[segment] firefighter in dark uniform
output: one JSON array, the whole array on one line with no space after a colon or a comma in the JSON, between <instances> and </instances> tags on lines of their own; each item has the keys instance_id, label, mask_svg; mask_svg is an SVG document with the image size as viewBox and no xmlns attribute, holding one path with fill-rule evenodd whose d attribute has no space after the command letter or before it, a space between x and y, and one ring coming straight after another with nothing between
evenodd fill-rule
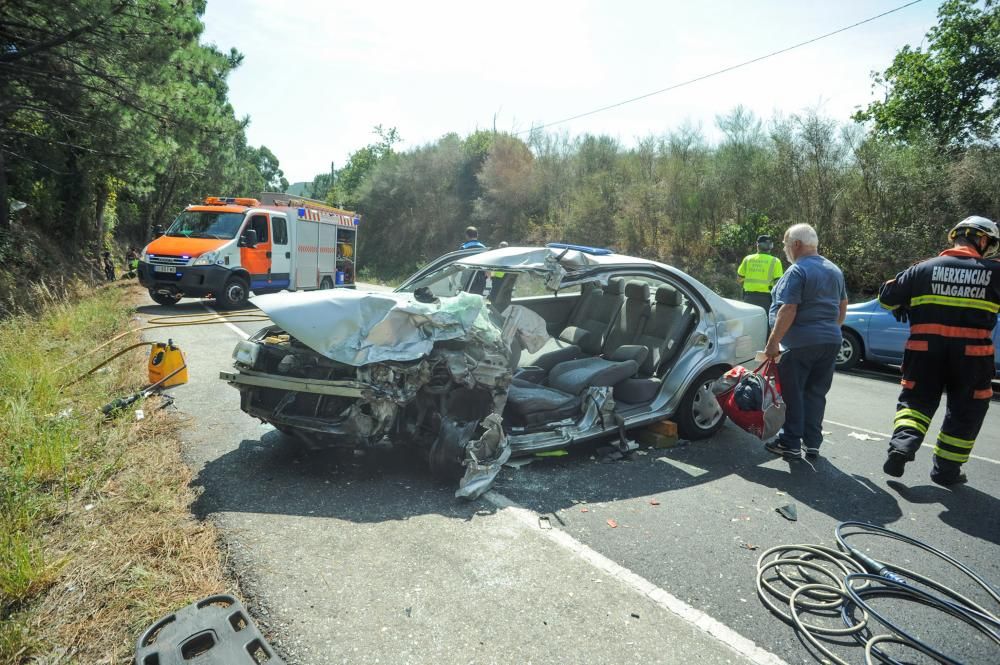
<instances>
[{"instance_id":1,"label":"firefighter in dark uniform","mask_svg":"<svg viewBox=\"0 0 1000 665\"><path fill-rule=\"evenodd\" d=\"M969 458L992 397L991 381L996 373L992 335L1000 308L1000 263L990 260L1000 248L1000 233L995 222L974 215L959 222L948 234L954 247L933 258L914 265L883 285L878 300L901 321L909 320L910 334L904 352L902 383L887 460L882 468L889 476L902 477L906 463L913 460L924 439L943 392L947 393L947 411L935 446L931 480L940 485L949 486L967 482L961 467Z\"/></svg>"}]
</instances>

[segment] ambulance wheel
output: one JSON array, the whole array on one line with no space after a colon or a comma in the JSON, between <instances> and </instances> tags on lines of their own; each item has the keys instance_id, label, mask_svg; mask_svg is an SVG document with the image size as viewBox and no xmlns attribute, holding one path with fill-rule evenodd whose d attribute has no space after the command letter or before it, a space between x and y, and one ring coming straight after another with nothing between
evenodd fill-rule
<instances>
[{"instance_id":1,"label":"ambulance wheel","mask_svg":"<svg viewBox=\"0 0 1000 665\"><path fill-rule=\"evenodd\" d=\"M249 287L245 280L237 277L231 277L225 284L221 292L217 297L217 304L222 307L228 309L234 309L242 307L246 304L249 294Z\"/></svg>"},{"instance_id":2,"label":"ambulance wheel","mask_svg":"<svg viewBox=\"0 0 1000 665\"><path fill-rule=\"evenodd\" d=\"M162 306L173 306L177 304L182 297L180 294L169 294L159 293L151 289L149 291L149 296L153 301Z\"/></svg>"},{"instance_id":3,"label":"ambulance wheel","mask_svg":"<svg viewBox=\"0 0 1000 665\"><path fill-rule=\"evenodd\" d=\"M329 277L324 277L321 281L319 288L322 290L332 289L334 286L333 280Z\"/></svg>"},{"instance_id":4,"label":"ambulance wheel","mask_svg":"<svg viewBox=\"0 0 1000 665\"><path fill-rule=\"evenodd\" d=\"M681 401L679 409L675 417L678 427L678 432L681 437L691 440L696 440L710 437L716 433L724 424L726 417L711 391L711 384L724 373L722 368L714 368L705 371L695 380Z\"/></svg>"}]
</instances>

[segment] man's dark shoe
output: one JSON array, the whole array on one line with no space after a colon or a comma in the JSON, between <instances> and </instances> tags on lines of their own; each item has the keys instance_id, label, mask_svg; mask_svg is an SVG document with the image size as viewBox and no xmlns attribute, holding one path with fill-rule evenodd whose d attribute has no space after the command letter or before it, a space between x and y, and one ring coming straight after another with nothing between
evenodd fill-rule
<instances>
[{"instance_id":1,"label":"man's dark shoe","mask_svg":"<svg viewBox=\"0 0 1000 665\"><path fill-rule=\"evenodd\" d=\"M781 444L779 440L775 439L764 446L767 451L771 453L779 456L788 461L801 460L801 451L791 449Z\"/></svg>"},{"instance_id":2,"label":"man's dark shoe","mask_svg":"<svg viewBox=\"0 0 1000 665\"><path fill-rule=\"evenodd\" d=\"M964 484L968 482L967 476L963 473L960 472L956 475L944 476L931 473L930 477L933 483L946 487Z\"/></svg>"},{"instance_id":3,"label":"man's dark shoe","mask_svg":"<svg viewBox=\"0 0 1000 665\"><path fill-rule=\"evenodd\" d=\"M902 477L904 474L905 465L908 460L904 454L893 451L889 453L888 457L883 466L883 471L888 475L898 478Z\"/></svg>"},{"instance_id":4,"label":"man's dark shoe","mask_svg":"<svg viewBox=\"0 0 1000 665\"><path fill-rule=\"evenodd\" d=\"M819 456L819 447L817 446L811 447L807 446L804 448L804 452L806 459L811 460L816 460Z\"/></svg>"}]
</instances>

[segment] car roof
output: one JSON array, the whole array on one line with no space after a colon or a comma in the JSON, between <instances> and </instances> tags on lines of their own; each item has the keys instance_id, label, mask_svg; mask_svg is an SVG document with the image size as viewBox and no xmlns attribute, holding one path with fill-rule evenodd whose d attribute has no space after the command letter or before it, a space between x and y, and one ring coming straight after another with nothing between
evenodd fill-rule
<instances>
[{"instance_id":1,"label":"car roof","mask_svg":"<svg viewBox=\"0 0 1000 665\"><path fill-rule=\"evenodd\" d=\"M603 251L599 252L555 246L546 247L510 247L487 250L458 260L454 263L467 266L489 268L500 270L550 270L556 263L569 273L591 267L631 265L665 267L661 264L645 259Z\"/></svg>"}]
</instances>

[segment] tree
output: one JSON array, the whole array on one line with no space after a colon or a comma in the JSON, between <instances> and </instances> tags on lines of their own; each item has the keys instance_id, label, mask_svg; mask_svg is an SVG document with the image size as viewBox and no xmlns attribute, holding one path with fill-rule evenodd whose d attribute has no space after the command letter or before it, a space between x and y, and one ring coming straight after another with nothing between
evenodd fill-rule
<instances>
[{"instance_id":1,"label":"tree","mask_svg":"<svg viewBox=\"0 0 1000 665\"><path fill-rule=\"evenodd\" d=\"M14 3L0 1L0 225L6 222L7 193L30 202L40 226L50 226L54 236L75 240L86 234L101 240L106 213L137 241L149 237L143 232L179 206L211 193L243 194L285 185L277 158L266 147L252 148L246 144L246 120L237 120L228 99L227 74L240 64L242 57L236 50L225 53L200 43L205 0L78 0L70 3L51 0L24 0ZM122 211L108 210L117 202Z\"/></svg>"},{"instance_id":2,"label":"tree","mask_svg":"<svg viewBox=\"0 0 1000 665\"><path fill-rule=\"evenodd\" d=\"M264 188L269 191L275 191L284 192L289 186L288 180L284 177L284 173L279 167L279 160L266 146L262 146L256 150L257 156L257 167L264 181Z\"/></svg>"},{"instance_id":3,"label":"tree","mask_svg":"<svg viewBox=\"0 0 1000 665\"><path fill-rule=\"evenodd\" d=\"M526 219L534 211L538 189L533 169L534 157L523 141L508 135L496 135L488 154L479 171L478 178L482 193L476 201L475 219L488 243L494 245L501 241L521 240L526 234Z\"/></svg>"},{"instance_id":4,"label":"tree","mask_svg":"<svg viewBox=\"0 0 1000 665\"><path fill-rule=\"evenodd\" d=\"M854 116L857 121L870 121L879 135L905 140L916 134L925 133L933 137L939 146L964 145L975 140L995 140L1000 124L1000 107L997 103L1000 73L1000 4L995 0L985 0L981 9L974 0L947 0L938 10L939 23L927 33L927 50L904 46L895 57L891 66L882 74L873 74L874 86L886 86L885 100L874 102Z\"/></svg>"},{"instance_id":5,"label":"tree","mask_svg":"<svg viewBox=\"0 0 1000 665\"><path fill-rule=\"evenodd\" d=\"M326 193L327 201L332 204L356 207L355 198L355 193L365 178L379 162L393 154L393 146L402 140L396 128L383 129L380 124L373 129L379 140L360 149L351 155L346 165L336 173L336 177L332 185L332 189Z\"/></svg>"}]
</instances>

